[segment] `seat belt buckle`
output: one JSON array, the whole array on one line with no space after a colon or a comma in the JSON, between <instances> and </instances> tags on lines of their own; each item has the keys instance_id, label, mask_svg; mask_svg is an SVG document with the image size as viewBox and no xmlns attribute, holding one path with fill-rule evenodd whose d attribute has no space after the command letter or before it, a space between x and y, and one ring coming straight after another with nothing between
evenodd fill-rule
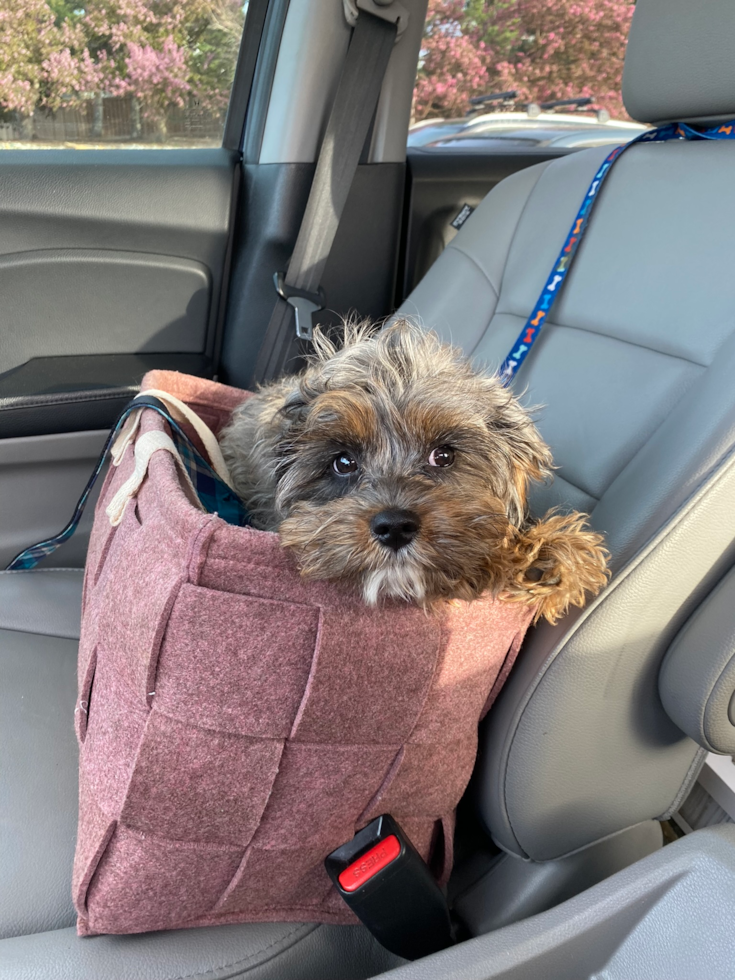
<instances>
[{"instance_id":1,"label":"seat belt buckle","mask_svg":"<svg viewBox=\"0 0 735 980\"><path fill-rule=\"evenodd\" d=\"M326 301L324 290L320 287L315 293L287 285L285 281L285 273L277 271L274 275L274 283L277 294L293 307L295 314L295 330L297 338L301 340L311 341L313 336L313 326L312 317L315 312L324 309Z\"/></svg>"},{"instance_id":2,"label":"seat belt buckle","mask_svg":"<svg viewBox=\"0 0 735 980\"><path fill-rule=\"evenodd\" d=\"M325 860L325 868L343 900L385 948L406 959L413 960L444 949L453 944L450 916L446 899L426 864L396 821L389 815L382 815L371 822L350 841L328 855Z\"/></svg>"}]
</instances>

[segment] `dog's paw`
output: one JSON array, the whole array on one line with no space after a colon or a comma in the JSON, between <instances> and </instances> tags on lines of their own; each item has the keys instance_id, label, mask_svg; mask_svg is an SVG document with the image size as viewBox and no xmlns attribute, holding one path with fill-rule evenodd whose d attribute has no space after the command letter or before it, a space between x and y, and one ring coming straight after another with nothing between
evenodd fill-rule
<instances>
[{"instance_id":1,"label":"dog's paw","mask_svg":"<svg viewBox=\"0 0 735 980\"><path fill-rule=\"evenodd\" d=\"M543 617L553 624L563 616L571 606L583 607L588 595L596 595L609 580L608 566L609 556L603 536L587 528L586 515L575 512L568 514L556 514L551 512L541 520L515 532L509 542L513 569L512 580L506 590L509 599L533 604L536 608L536 620Z\"/></svg>"}]
</instances>

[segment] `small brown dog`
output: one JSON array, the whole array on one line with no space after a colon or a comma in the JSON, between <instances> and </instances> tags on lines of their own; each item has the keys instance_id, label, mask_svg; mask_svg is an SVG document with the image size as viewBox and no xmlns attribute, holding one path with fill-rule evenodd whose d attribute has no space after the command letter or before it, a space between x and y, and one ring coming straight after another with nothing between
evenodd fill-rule
<instances>
[{"instance_id":1,"label":"small brown dog","mask_svg":"<svg viewBox=\"0 0 735 980\"><path fill-rule=\"evenodd\" d=\"M221 446L235 485L257 528L278 531L283 545L293 551L304 576L316 579L350 578L359 582L366 602L373 605L380 596L393 596L428 606L441 600L477 598L486 591L537 606L537 615L554 622L572 605L583 605L586 592L597 593L608 578L602 536L585 528L585 515L551 513L538 522L528 517L526 503L528 483L550 475L551 455L527 413L500 380L477 373L461 353L404 320L378 333L368 324L346 325L344 343L339 349L319 330L315 336L315 354L305 372L263 387L239 409L221 437Z\"/></svg>"}]
</instances>

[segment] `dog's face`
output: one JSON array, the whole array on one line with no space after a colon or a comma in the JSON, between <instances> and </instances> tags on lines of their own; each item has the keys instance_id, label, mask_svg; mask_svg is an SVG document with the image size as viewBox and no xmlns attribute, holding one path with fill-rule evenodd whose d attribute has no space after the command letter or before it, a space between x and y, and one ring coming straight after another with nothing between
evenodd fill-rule
<instances>
[{"instance_id":1,"label":"dog's face","mask_svg":"<svg viewBox=\"0 0 735 980\"><path fill-rule=\"evenodd\" d=\"M270 393L271 447L275 485L275 515L283 545L293 551L305 576L324 579L358 578L366 601L373 603L383 594L426 603L443 598L475 598L489 588L499 588L507 578L509 529L522 524L528 480L542 478L550 463L549 453L524 410L497 380L477 374L457 352L404 322L369 338L358 334L338 352L321 340L320 357L301 378L288 380Z\"/></svg>"}]
</instances>

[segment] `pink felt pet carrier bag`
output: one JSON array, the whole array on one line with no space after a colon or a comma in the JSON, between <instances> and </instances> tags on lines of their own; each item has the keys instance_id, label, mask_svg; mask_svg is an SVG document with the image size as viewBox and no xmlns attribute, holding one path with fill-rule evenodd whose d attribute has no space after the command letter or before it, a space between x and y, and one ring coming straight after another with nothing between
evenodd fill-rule
<instances>
[{"instance_id":1,"label":"pink felt pet carrier bag","mask_svg":"<svg viewBox=\"0 0 735 980\"><path fill-rule=\"evenodd\" d=\"M440 881L446 881L452 863L453 814L472 772L477 746L477 725L505 681L533 613L528 607L490 599L449 604L439 615L394 600L370 609L346 583L305 582L275 534L232 525L197 507L172 453L153 451L141 486L114 527L105 510L135 469L135 445L131 442L117 467L111 467L98 502L85 576L76 719L80 750L80 811L73 891L79 934L122 933L250 921L355 922L324 870L323 859L380 813L393 814ZM152 372L142 387L164 390L185 401L216 433L248 393L175 373ZM144 408L135 440L167 428L161 416Z\"/></svg>"}]
</instances>

